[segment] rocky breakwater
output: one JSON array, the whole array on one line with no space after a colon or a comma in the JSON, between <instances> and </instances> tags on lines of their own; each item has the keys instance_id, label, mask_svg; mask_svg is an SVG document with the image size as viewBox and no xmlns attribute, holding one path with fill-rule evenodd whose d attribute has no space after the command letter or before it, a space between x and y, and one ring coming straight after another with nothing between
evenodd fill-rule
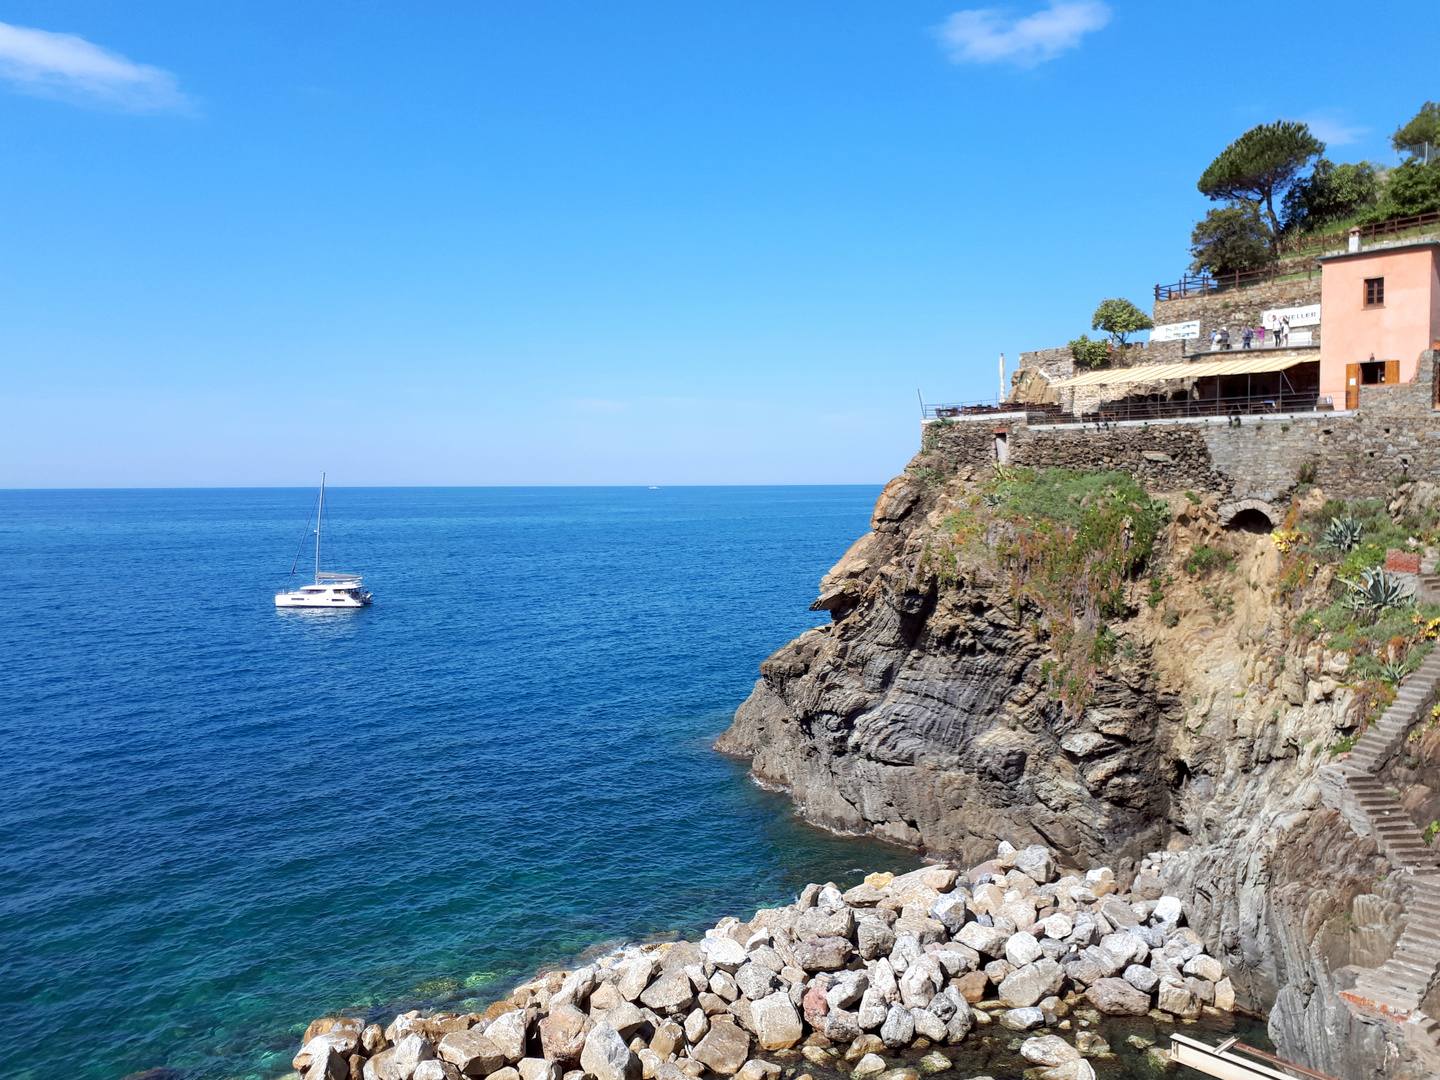
<instances>
[{"instance_id":1,"label":"rocky breakwater","mask_svg":"<svg viewBox=\"0 0 1440 1080\"><path fill-rule=\"evenodd\" d=\"M916 1064L922 1071L948 1071L953 1061L940 1049L983 1037L983 1029L1037 1033L1020 1046L1023 1058L1042 1068L1037 1080L1094 1080L1087 1058L1110 1050L1098 1028L1106 1014L1182 1022L1234 1009L1234 993L1223 966L1185 924L1185 902L1162 892L1158 875L1142 873L1129 894L1121 894L1111 870L1061 871L1050 849L1001 844L996 856L967 871L937 865L904 875L874 874L843 894L834 884L810 885L788 906L758 910L750 920L722 919L701 941L638 945L572 971L550 973L518 987L483 1013L398 1016L385 1028L342 1017L312 1022L293 1065L305 1080L670 1080L716 1076L769 1080L805 1070L915 1080L918 1072L897 1058L930 1049Z\"/></svg>"}]
</instances>

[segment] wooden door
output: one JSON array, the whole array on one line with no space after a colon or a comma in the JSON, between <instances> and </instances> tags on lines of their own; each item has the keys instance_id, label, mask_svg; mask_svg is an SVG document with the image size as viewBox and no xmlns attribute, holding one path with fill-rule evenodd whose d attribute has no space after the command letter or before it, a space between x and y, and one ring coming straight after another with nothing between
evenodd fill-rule
<instances>
[{"instance_id":1,"label":"wooden door","mask_svg":"<svg viewBox=\"0 0 1440 1080\"><path fill-rule=\"evenodd\" d=\"M1393 385L1399 382L1398 365L1398 361L1392 360L1386 360L1384 364L1383 382L1387 385Z\"/></svg>"},{"instance_id":2,"label":"wooden door","mask_svg":"<svg viewBox=\"0 0 1440 1080\"><path fill-rule=\"evenodd\" d=\"M1359 398L1359 382L1361 375L1361 364L1346 364L1346 371L1345 410L1358 410Z\"/></svg>"}]
</instances>

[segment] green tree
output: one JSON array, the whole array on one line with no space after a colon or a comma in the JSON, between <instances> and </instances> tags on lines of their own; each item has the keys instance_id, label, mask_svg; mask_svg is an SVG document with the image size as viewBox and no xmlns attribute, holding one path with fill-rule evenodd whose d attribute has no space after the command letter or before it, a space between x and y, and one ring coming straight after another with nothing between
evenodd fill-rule
<instances>
[{"instance_id":1,"label":"green tree","mask_svg":"<svg viewBox=\"0 0 1440 1080\"><path fill-rule=\"evenodd\" d=\"M1140 331L1154 328L1153 320L1127 299L1104 299L1097 308L1092 319L1092 330L1103 330L1109 335L1114 347L1121 348L1126 345L1128 335Z\"/></svg>"},{"instance_id":2,"label":"green tree","mask_svg":"<svg viewBox=\"0 0 1440 1080\"><path fill-rule=\"evenodd\" d=\"M1423 165L1417 158L1412 158L1390 171L1380 202L1371 220L1384 220L1391 217L1415 215L1440 210L1440 158Z\"/></svg>"},{"instance_id":3,"label":"green tree","mask_svg":"<svg viewBox=\"0 0 1440 1080\"><path fill-rule=\"evenodd\" d=\"M1197 183L1198 189L1213 200L1225 199L1262 205L1269 222L1271 239L1279 232L1280 224L1273 205L1277 196L1282 196L1299 172L1313 159L1324 153L1325 144L1313 136L1305 123L1278 120L1275 124L1259 125L1245 132L1212 161Z\"/></svg>"},{"instance_id":4,"label":"green tree","mask_svg":"<svg viewBox=\"0 0 1440 1080\"><path fill-rule=\"evenodd\" d=\"M1284 197L1285 232L1313 232L1353 217L1378 205L1382 187L1379 169L1374 164L1367 162L1335 164L1322 156L1316 163L1310 176L1293 184Z\"/></svg>"},{"instance_id":5,"label":"green tree","mask_svg":"<svg viewBox=\"0 0 1440 1080\"><path fill-rule=\"evenodd\" d=\"M1097 368L1108 359L1110 351L1110 344L1103 340L1090 340L1087 334L1082 333L1078 338L1069 342L1069 348L1076 362L1092 368Z\"/></svg>"},{"instance_id":6,"label":"green tree","mask_svg":"<svg viewBox=\"0 0 1440 1080\"><path fill-rule=\"evenodd\" d=\"M1426 101L1420 110L1410 121L1395 132L1391 139L1392 145L1397 152L1407 153L1413 158L1419 157L1424 161L1433 160L1440 149L1440 104Z\"/></svg>"},{"instance_id":7,"label":"green tree","mask_svg":"<svg viewBox=\"0 0 1440 1080\"><path fill-rule=\"evenodd\" d=\"M1274 261L1272 232L1253 203L1242 202L1210 210L1202 221L1197 224L1192 232L1192 272L1205 271L1217 275L1258 268Z\"/></svg>"}]
</instances>

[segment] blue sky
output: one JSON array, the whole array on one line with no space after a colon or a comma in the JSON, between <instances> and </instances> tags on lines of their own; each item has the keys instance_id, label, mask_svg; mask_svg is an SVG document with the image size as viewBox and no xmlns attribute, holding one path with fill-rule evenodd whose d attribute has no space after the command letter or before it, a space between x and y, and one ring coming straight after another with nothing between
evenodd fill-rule
<instances>
[{"instance_id":1,"label":"blue sky","mask_svg":"<svg viewBox=\"0 0 1440 1080\"><path fill-rule=\"evenodd\" d=\"M323 467L337 484L652 484L881 482L902 467L917 444L917 388L937 402L994 396L998 355L1065 343L1104 296L1126 295L1148 309L1152 286L1184 271L1189 228L1207 206L1193 182L1214 154L1248 126L1280 117L1311 120L1337 160L1395 161L1387 135L1440 89L1426 80L1440 16L1432 2L1171 5L1073 0L995 8L913 0L550 3L545 1L318 2L0 2L0 487L308 485Z\"/></svg>"}]
</instances>

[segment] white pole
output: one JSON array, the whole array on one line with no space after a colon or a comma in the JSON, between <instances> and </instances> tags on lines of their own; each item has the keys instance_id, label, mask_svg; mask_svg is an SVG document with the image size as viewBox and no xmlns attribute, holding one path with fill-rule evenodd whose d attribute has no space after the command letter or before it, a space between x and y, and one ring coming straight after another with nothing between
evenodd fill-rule
<instances>
[{"instance_id":1,"label":"white pole","mask_svg":"<svg viewBox=\"0 0 1440 1080\"><path fill-rule=\"evenodd\" d=\"M1007 397L1008 392L1005 382L1005 356L1003 352L999 354L1000 401Z\"/></svg>"},{"instance_id":2,"label":"white pole","mask_svg":"<svg viewBox=\"0 0 1440 1080\"><path fill-rule=\"evenodd\" d=\"M321 548L321 530L323 522L323 508L325 481L325 474L323 471L319 499L319 510L317 516L315 565L315 583L319 583Z\"/></svg>"}]
</instances>

